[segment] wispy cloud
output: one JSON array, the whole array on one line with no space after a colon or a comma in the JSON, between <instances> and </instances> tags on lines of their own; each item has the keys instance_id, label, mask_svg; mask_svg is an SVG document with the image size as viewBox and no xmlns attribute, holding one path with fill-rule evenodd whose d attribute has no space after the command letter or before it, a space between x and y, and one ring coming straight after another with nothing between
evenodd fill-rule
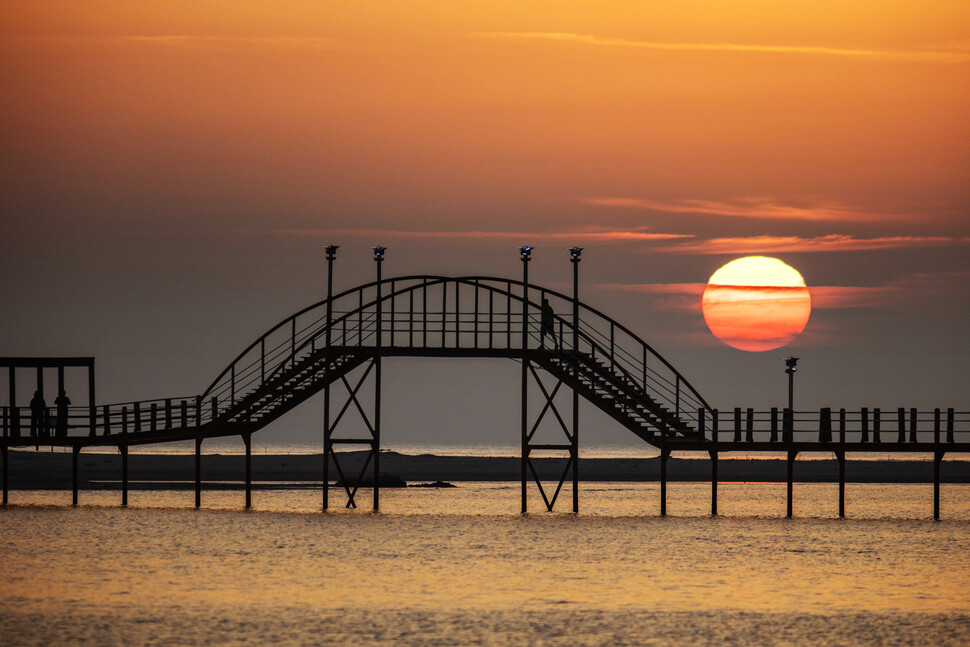
<instances>
[{"instance_id":1,"label":"wispy cloud","mask_svg":"<svg viewBox=\"0 0 970 647\"><path fill-rule=\"evenodd\" d=\"M911 278L878 286L809 286L813 309L833 309L877 307L891 302L901 296L915 280ZM656 307L668 310L697 313L701 312L701 298L707 286L705 283L670 283L666 284L597 284L595 287L604 291L655 297Z\"/></svg>"},{"instance_id":2,"label":"wispy cloud","mask_svg":"<svg viewBox=\"0 0 970 647\"><path fill-rule=\"evenodd\" d=\"M671 253L716 254L748 254L865 251L905 248L965 244L970 242L968 238L899 236L870 238L859 238L849 235L830 235L808 238L793 236L766 236L715 238L667 246L654 250Z\"/></svg>"},{"instance_id":3,"label":"wispy cloud","mask_svg":"<svg viewBox=\"0 0 970 647\"><path fill-rule=\"evenodd\" d=\"M560 232L520 232L475 230L471 231L432 231L381 229L300 229L248 230L244 233L263 235L266 234L308 236L350 237L424 239L496 239L527 243L550 240L580 243L585 241L596 242L636 242L665 241L679 239L692 238L693 235L650 232L644 228L626 229L590 228L573 229Z\"/></svg>"},{"instance_id":4,"label":"wispy cloud","mask_svg":"<svg viewBox=\"0 0 970 647\"><path fill-rule=\"evenodd\" d=\"M231 50L242 49L285 50L323 50L346 49L352 47L347 43L334 38L275 35L251 36L207 35L136 35L123 37L120 39L127 42L174 47Z\"/></svg>"},{"instance_id":5,"label":"wispy cloud","mask_svg":"<svg viewBox=\"0 0 970 647\"><path fill-rule=\"evenodd\" d=\"M663 201L639 198L611 197L596 197L583 200L588 204L600 206L646 210L648 211L777 220L860 222L906 221L916 219L911 216L870 211L831 201L797 204L792 204L765 197L744 197L731 200L700 200L694 199L671 201Z\"/></svg>"},{"instance_id":6,"label":"wispy cloud","mask_svg":"<svg viewBox=\"0 0 970 647\"><path fill-rule=\"evenodd\" d=\"M845 48L810 45L780 45L725 43L678 43L655 41L642 41L585 34L553 32L489 32L475 35L482 37L511 40L541 40L583 44L592 46L677 51L699 51L804 55L869 59L897 60L933 63L960 63L970 61L970 52L966 48L911 50L889 50Z\"/></svg>"},{"instance_id":7,"label":"wispy cloud","mask_svg":"<svg viewBox=\"0 0 970 647\"><path fill-rule=\"evenodd\" d=\"M272 35L252 36L172 34L168 35L77 36L28 35L0 38L0 45L13 44L23 46L33 46L37 45L85 48L93 46L98 47L111 47L140 45L144 46L219 51L288 51L293 50L316 51L349 50L360 49L356 44L328 37Z\"/></svg>"}]
</instances>

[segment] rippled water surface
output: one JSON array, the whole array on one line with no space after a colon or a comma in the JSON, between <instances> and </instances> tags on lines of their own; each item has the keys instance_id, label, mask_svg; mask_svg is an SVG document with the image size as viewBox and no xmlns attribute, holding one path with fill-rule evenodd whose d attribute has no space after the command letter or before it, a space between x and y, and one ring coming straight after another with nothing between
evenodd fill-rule
<instances>
[{"instance_id":1,"label":"rippled water surface","mask_svg":"<svg viewBox=\"0 0 970 647\"><path fill-rule=\"evenodd\" d=\"M932 522L932 488L920 485L847 485L847 519L837 519L837 485L796 484L795 519L785 520L785 486L772 484L721 485L719 518L709 518L709 485L674 483L668 487L668 518L657 517L659 496L656 484L583 484L580 513L519 513L518 484L466 483L455 489L383 490L381 513L341 510L321 515L319 489L256 490L253 511L241 511L241 491L205 491L202 510L194 510L192 491L131 492L129 509L119 509L117 492L81 492L81 507L70 508L70 492L12 492L10 509L0 511L0 643L5 644L139 644L556 645L725 644L970 645L970 486L944 485L941 522ZM360 504L370 507L369 491L360 492Z\"/></svg>"}]
</instances>

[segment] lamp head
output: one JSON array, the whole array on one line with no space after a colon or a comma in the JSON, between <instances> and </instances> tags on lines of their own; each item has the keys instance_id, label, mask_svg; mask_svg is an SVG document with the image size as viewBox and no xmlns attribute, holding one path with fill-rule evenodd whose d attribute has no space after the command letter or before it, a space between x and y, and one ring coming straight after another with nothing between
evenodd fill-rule
<instances>
[{"instance_id":1,"label":"lamp head","mask_svg":"<svg viewBox=\"0 0 970 647\"><path fill-rule=\"evenodd\" d=\"M335 258L336 252L339 246L335 245L329 245L324 248L326 253L327 260L334 260Z\"/></svg>"},{"instance_id":2,"label":"lamp head","mask_svg":"<svg viewBox=\"0 0 970 647\"><path fill-rule=\"evenodd\" d=\"M382 261L386 248L382 246L377 246L372 248L375 256L375 261Z\"/></svg>"},{"instance_id":3,"label":"lamp head","mask_svg":"<svg viewBox=\"0 0 970 647\"><path fill-rule=\"evenodd\" d=\"M789 371L793 372L797 371L796 365L799 358L795 357L785 357L784 360Z\"/></svg>"},{"instance_id":4,"label":"lamp head","mask_svg":"<svg viewBox=\"0 0 970 647\"><path fill-rule=\"evenodd\" d=\"M533 247L529 246L523 246L518 249L524 262L530 260L531 254Z\"/></svg>"},{"instance_id":5,"label":"lamp head","mask_svg":"<svg viewBox=\"0 0 970 647\"><path fill-rule=\"evenodd\" d=\"M583 248L579 247L573 247L569 249L572 263L573 262L577 262L581 261L580 256Z\"/></svg>"}]
</instances>

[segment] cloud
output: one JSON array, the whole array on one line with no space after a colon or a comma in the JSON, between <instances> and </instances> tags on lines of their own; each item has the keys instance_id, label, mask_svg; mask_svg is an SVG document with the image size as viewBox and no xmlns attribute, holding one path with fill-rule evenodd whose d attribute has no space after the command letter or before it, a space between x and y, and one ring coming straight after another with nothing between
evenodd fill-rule
<instances>
[{"instance_id":1,"label":"cloud","mask_svg":"<svg viewBox=\"0 0 970 647\"><path fill-rule=\"evenodd\" d=\"M597 290L627 295L654 297L651 301L659 309L700 314L701 310L701 298L706 287L706 283L646 284L601 284L589 286Z\"/></svg>"},{"instance_id":2,"label":"cloud","mask_svg":"<svg viewBox=\"0 0 970 647\"><path fill-rule=\"evenodd\" d=\"M858 209L836 202L823 202L815 204L801 205L786 204L769 198L748 197L722 201L692 199L667 202L640 198L604 197L584 199L585 203L592 205L665 212L776 220L863 222L910 221L915 219L911 216L867 211Z\"/></svg>"},{"instance_id":3,"label":"cloud","mask_svg":"<svg viewBox=\"0 0 970 647\"><path fill-rule=\"evenodd\" d=\"M472 231L428 231L381 229L300 229L244 230L244 233L263 235L267 234L305 236L351 237L425 239L464 239L462 238L508 240L525 244L545 240L563 241L568 243L597 242L643 242L691 238L693 235L649 232L644 228L617 230L589 227L560 232L536 232Z\"/></svg>"},{"instance_id":4,"label":"cloud","mask_svg":"<svg viewBox=\"0 0 970 647\"><path fill-rule=\"evenodd\" d=\"M259 36L231 36L167 35L158 35L154 36L125 36L120 39L127 42L174 47L224 50L260 49L265 50L322 50L349 49L349 44L336 39L324 37L306 37L277 35Z\"/></svg>"},{"instance_id":5,"label":"cloud","mask_svg":"<svg viewBox=\"0 0 970 647\"><path fill-rule=\"evenodd\" d=\"M480 37L511 40L544 40L597 46L672 51L699 51L806 55L881 60L896 60L932 63L961 63L970 61L970 52L965 48L923 50L880 50L802 45L774 45L727 43L676 43L652 41L638 41L619 38L612 38L586 34L550 32L490 32L475 35Z\"/></svg>"},{"instance_id":6,"label":"cloud","mask_svg":"<svg viewBox=\"0 0 970 647\"><path fill-rule=\"evenodd\" d=\"M878 307L890 302L899 296L901 292L898 286L890 285L873 287L841 286L809 286L813 309L834 309Z\"/></svg>"},{"instance_id":7,"label":"cloud","mask_svg":"<svg viewBox=\"0 0 970 647\"><path fill-rule=\"evenodd\" d=\"M870 251L877 250L964 244L970 242L968 238L899 236L870 238L857 238L853 236L834 234L810 238L795 236L772 236L734 237L716 238L663 247L653 250L670 253L716 254L767 254L817 252Z\"/></svg>"},{"instance_id":8,"label":"cloud","mask_svg":"<svg viewBox=\"0 0 970 647\"><path fill-rule=\"evenodd\" d=\"M970 297L970 272L953 272L949 273L923 273L904 276L877 286L809 286L813 310L875 308L903 301L937 299L941 295L947 295L950 300ZM706 283L672 283L626 284L602 283L589 286L598 290L630 295L642 295L656 297L656 308L701 313L701 299L707 287Z\"/></svg>"},{"instance_id":9,"label":"cloud","mask_svg":"<svg viewBox=\"0 0 970 647\"><path fill-rule=\"evenodd\" d=\"M217 51L238 51L253 50L276 51L326 51L359 49L359 47L347 42L327 37L307 37L278 35L248 36L175 34L177 35L137 35L98 37L76 36L54 36L42 35L16 36L0 39L0 44L41 45L73 47L135 45Z\"/></svg>"}]
</instances>

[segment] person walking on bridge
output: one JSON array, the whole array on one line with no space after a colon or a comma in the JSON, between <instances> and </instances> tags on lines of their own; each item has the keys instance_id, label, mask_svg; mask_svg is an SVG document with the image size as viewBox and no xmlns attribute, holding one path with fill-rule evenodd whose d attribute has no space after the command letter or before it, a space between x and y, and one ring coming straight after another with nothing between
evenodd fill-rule
<instances>
[{"instance_id":1,"label":"person walking on bridge","mask_svg":"<svg viewBox=\"0 0 970 647\"><path fill-rule=\"evenodd\" d=\"M552 339L554 348L559 351L559 343L555 334L555 315L553 310L547 299L543 297L541 308L540 344L543 348L546 334L549 334Z\"/></svg>"}]
</instances>

